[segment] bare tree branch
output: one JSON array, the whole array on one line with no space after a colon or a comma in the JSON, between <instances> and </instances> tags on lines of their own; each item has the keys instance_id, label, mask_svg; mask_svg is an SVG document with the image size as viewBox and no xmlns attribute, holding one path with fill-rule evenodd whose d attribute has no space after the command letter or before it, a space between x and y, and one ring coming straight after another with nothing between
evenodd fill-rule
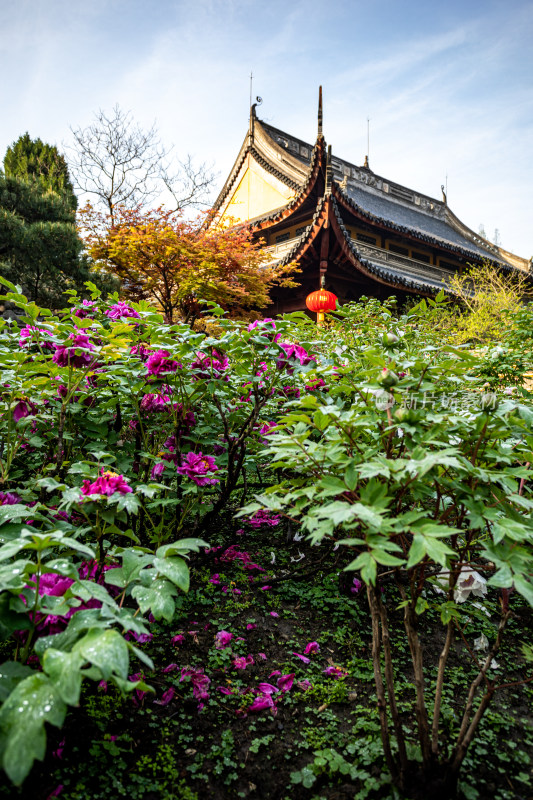
<instances>
[{"instance_id":1,"label":"bare tree branch","mask_svg":"<svg viewBox=\"0 0 533 800\"><path fill-rule=\"evenodd\" d=\"M103 206L114 221L114 208L118 205L131 208L145 206L167 189L176 205L175 210L206 205L214 177L204 163L197 168L189 155L184 162L178 162L178 170L173 175L169 158L172 148L166 148L161 142L155 123L147 131L134 121L131 112L122 110L117 103L109 115L102 110L95 114L94 122L86 128L71 128L75 145L67 147L69 167L78 190L98 197L97 204Z\"/></svg>"}]
</instances>

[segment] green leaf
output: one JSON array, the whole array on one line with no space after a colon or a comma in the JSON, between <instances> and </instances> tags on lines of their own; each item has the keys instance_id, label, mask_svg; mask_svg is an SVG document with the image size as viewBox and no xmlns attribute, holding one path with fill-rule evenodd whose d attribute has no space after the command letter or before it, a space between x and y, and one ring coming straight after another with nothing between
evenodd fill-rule
<instances>
[{"instance_id":1,"label":"green leaf","mask_svg":"<svg viewBox=\"0 0 533 800\"><path fill-rule=\"evenodd\" d=\"M182 558L176 557L170 557L162 559L155 557L153 561L153 566L159 573L167 578L184 592L188 592L190 583L190 578L189 569L186 563Z\"/></svg>"},{"instance_id":2,"label":"green leaf","mask_svg":"<svg viewBox=\"0 0 533 800\"><path fill-rule=\"evenodd\" d=\"M33 670L29 667L20 663L11 661L7 661L0 665L0 702L4 702L21 680L33 674Z\"/></svg>"},{"instance_id":3,"label":"green leaf","mask_svg":"<svg viewBox=\"0 0 533 800\"><path fill-rule=\"evenodd\" d=\"M73 652L69 653L52 648L48 648L45 652L42 662L43 669L55 686L62 700L69 705L78 705L81 690L82 676L80 669L85 660L80 653Z\"/></svg>"},{"instance_id":4,"label":"green leaf","mask_svg":"<svg viewBox=\"0 0 533 800\"><path fill-rule=\"evenodd\" d=\"M133 588L132 592L132 596L137 602L142 614L151 612L156 620L163 618L170 622L174 616L175 606L174 597L177 593L177 587L167 579L156 579L149 587L138 585Z\"/></svg>"},{"instance_id":5,"label":"green leaf","mask_svg":"<svg viewBox=\"0 0 533 800\"><path fill-rule=\"evenodd\" d=\"M129 662L128 645L119 632L112 629L103 630L99 629L90 629L85 636L76 643L72 649L72 654L79 654L84 662L88 662L100 669L103 680L109 680L112 674L116 674L123 679L127 679Z\"/></svg>"},{"instance_id":6,"label":"green leaf","mask_svg":"<svg viewBox=\"0 0 533 800\"><path fill-rule=\"evenodd\" d=\"M8 697L0 710L0 750L3 767L11 781L16 785L20 785L28 774L35 759L43 760L46 748L45 722L60 728L63 724L67 708L49 677L43 673L36 673L22 680Z\"/></svg>"},{"instance_id":7,"label":"green leaf","mask_svg":"<svg viewBox=\"0 0 533 800\"><path fill-rule=\"evenodd\" d=\"M531 606L533 606L533 584L529 581L522 575L514 574L514 584L516 589L524 598L529 604Z\"/></svg>"}]
</instances>

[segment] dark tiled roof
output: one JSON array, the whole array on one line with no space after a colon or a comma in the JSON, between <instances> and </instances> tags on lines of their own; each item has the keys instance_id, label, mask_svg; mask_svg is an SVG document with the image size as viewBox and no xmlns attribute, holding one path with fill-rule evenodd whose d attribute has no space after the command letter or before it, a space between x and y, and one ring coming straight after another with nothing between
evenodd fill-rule
<instances>
[{"instance_id":1,"label":"dark tiled roof","mask_svg":"<svg viewBox=\"0 0 533 800\"><path fill-rule=\"evenodd\" d=\"M375 263L370 259L364 257L359 253L343 223L340 211L337 202L333 199L333 208L335 216L347 243L355 259L370 273L392 285L405 288L412 291L422 291L426 293L436 295L441 289L445 288L444 284L433 276L429 274L423 276L410 273L404 269L400 270L393 267Z\"/></svg>"},{"instance_id":2,"label":"dark tiled roof","mask_svg":"<svg viewBox=\"0 0 533 800\"><path fill-rule=\"evenodd\" d=\"M363 210L371 214L380 221L389 222L420 235L445 243L483 258L494 260L494 254L487 250L480 247L456 230L444 220L432 215L420 211L413 207L406 206L386 197L372 193L361 186L355 186L352 182L348 182L346 187L342 187L345 194L358 206Z\"/></svg>"}]
</instances>

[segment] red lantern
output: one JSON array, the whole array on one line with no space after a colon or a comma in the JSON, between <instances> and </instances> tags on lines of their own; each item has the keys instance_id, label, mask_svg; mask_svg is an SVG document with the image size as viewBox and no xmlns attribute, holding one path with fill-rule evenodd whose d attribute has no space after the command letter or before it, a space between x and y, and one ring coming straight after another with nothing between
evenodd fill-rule
<instances>
[{"instance_id":1,"label":"red lantern","mask_svg":"<svg viewBox=\"0 0 533 800\"><path fill-rule=\"evenodd\" d=\"M333 293L324 289L320 289L307 296L306 301L306 305L309 310L316 313L332 311L336 309L337 298Z\"/></svg>"},{"instance_id":2,"label":"red lantern","mask_svg":"<svg viewBox=\"0 0 533 800\"><path fill-rule=\"evenodd\" d=\"M329 311L333 311L336 309L337 297L332 293L322 288L307 296L306 301L307 308L312 311L317 313L317 324L320 325L324 322L325 312Z\"/></svg>"}]
</instances>

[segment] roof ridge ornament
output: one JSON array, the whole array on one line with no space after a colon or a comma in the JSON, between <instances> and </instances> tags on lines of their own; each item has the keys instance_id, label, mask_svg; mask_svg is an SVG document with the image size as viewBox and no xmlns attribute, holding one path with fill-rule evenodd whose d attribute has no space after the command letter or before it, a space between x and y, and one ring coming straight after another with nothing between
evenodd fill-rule
<instances>
[{"instance_id":1,"label":"roof ridge ornament","mask_svg":"<svg viewBox=\"0 0 533 800\"><path fill-rule=\"evenodd\" d=\"M327 155L326 167L325 180L325 194L331 193L332 183L332 146L328 144Z\"/></svg>"},{"instance_id":2,"label":"roof ridge ornament","mask_svg":"<svg viewBox=\"0 0 533 800\"><path fill-rule=\"evenodd\" d=\"M320 84L319 89L318 112L318 129L317 138L323 138L323 106L322 91L322 87Z\"/></svg>"},{"instance_id":3,"label":"roof ridge ornament","mask_svg":"<svg viewBox=\"0 0 533 800\"><path fill-rule=\"evenodd\" d=\"M252 146L254 141L254 133L255 121L257 118L256 111L256 107L262 104L263 100L260 96L256 96L256 102L250 105L249 131L250 146ZM251 96L250 99L251 102Z\"/></svg>"}]
</instances>

